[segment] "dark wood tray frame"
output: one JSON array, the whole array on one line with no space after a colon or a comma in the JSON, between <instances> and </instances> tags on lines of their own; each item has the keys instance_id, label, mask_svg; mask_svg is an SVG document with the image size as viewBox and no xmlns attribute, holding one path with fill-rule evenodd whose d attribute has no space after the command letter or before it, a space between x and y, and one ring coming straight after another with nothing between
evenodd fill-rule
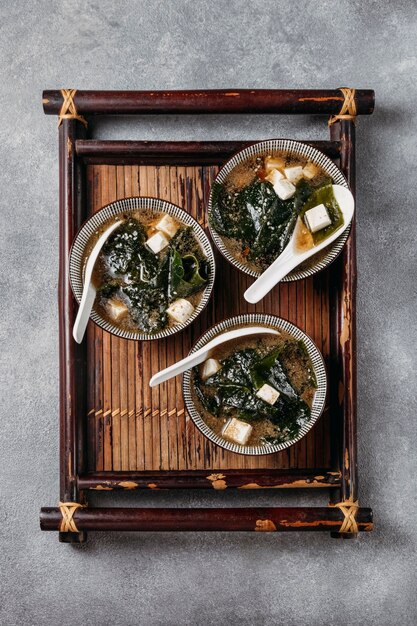
<instances>
[{"instance_id":1,"label":"dark wood tray frame","mask_svg":"<svg viewBox=\"0 0 417 626\"><path fill-rule=\"evenodd\" d=\"M74 236L84 219L85 164L218 164L249 143L240 141L218 142L101 141L87 138L86 116L90 125L92 115L235 113L316 114L329 116L344 113L345 96L340 89L330 90L245 90L150 92L79 91L70 93L63 90L43 92L43 105L45 114L60 115L59 132L59 260L60 417L60 501L83 504L72 513L72 524L63 527L63 513L60 507L41 509L41 529L60 531L60 541L72 543L84 542L88 530L157 530L198 531L209 530L246 531L273 530L284 531L329 530L334 537L355 537L357 531L372 530L372 509L353 506L358 498L356 414L356 270L355 225L338 260L340 279L331 286L337 292L332 313L336 322L331 348L338 371L339 389L332 389L339 412L333 421L340 430L339 450L335 451L336 465L334 472L324 472L318 468L311 470L236 470L214 473L209 481L205 470L138 472L86 472L85 408L86 404L86 342L79 346L72 340L72 329L77 307L68 282L68 255ZM329 489L332 503L347 502L347 510L336 506L224 508L95 508L86 505L86 491L99 488L105 482L109 493L126 483L140 488L150 484L159 488L184 488L217 487L240 487L248 483L263 487L323 487ZM355 188L355 120L348 115L341 115L330 127L330 141L309 142L338 160L353 192ZM356 115L372 114L375 93L371 90L355 90ZM353 510L356 526L345 524Z\"/></svg>"}]
</instances>

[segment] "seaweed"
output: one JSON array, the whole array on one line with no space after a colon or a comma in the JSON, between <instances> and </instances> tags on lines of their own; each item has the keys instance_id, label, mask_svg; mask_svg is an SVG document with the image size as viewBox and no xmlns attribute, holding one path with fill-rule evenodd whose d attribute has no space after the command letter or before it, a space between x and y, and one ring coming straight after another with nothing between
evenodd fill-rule
<instances>
[{"instance_id":1,"label":"seaweed","mask_svg":"<svg viewBox=\"0 0 417 626\"><path fill-rule=\"evenodd\" d=\"M218 183L213 184L212 197L212 209L210 219L211 224L220 234L240 240L243 247L252 245L261 229L265 217L270 207L275 201L276 195L271 184L256 178L253 182L235 194L228 192L224 186Z\"/></svg>"},{"instance_id":2,"label":"seaweed","mask_svg":"<svg viewBox=\"0 0 417 626\"><path fill-rule=\"evenodd\" d=\"M123 222L111 235L104 245L103 250L107 253L113 250L113 248L120 249L127 246L134 248L145 243L146 237L146 232L142 224L137 219L130 217Z\"/></svg>"},{"instance_id":3,"label":"seaweed","mask_svg":"<svg viewBox=\"0 0 417 626\"><path fill-rule=\"evenodd\" d=\"M294 196L287 200L281 200L275 192L272 184L268 181L255 178L251 183L235 193L229 192L224 185L215 182L212 189L212 207L209 218L210 224L219 234L236 240L241 244L242 250L248 249L247 257L249 261L256 263L262 269L266 269L283 251L289 242L294 230L298 216L303 216L307 206L323 203L329 205L328 209L332 220L337 218L337 207L334 206L335 202L329 200L328 193L319 190L331 188L332 179L327 178L316 186L304 179L300 180L297 184Z\"/></svg>"},{"instance_id":4,"label":"seaweed","mask_svg":"<svg viewBox=\"0 0 417 626\"><path fill-rule=\"evenodd\" d=\"M277 197L271 183L267 181L262 181L256 178L251 184L241 190L237 197L237 204L245 208L253 224L253 229L256 239L263 225L266 218L270 213L272 208L275 206Z\"/></svg>"},{"instance_id":5,"label":"seaweed","mask_svg":"<svg viewBox=\"0 0 417 626\"><path fill-rule=\"evenodd\" d=\"M311 418L311 411L307 404L302 399L294 400L284 401L278 418L270 417L271 421L277 426L277 433L273 436L267 436L264 438L266 442L275 444L284 442L293 439L298 435L300 430Z\"/></svg>"},{"instance_id":6,"label":"seaweed","mask_svg":"<svg viewBox=\"0 0 417 626\"><path fill-rule=\"evenodd\" d=\"M98 287L97 289L97 293L103 298L108 299L112 297L118 290L119 288L119 284L114 282L106 282Z\"/></svg>"},{"instance_id":7,"label":"seaweed","mask_svg":"<svg viewBox=\"0 0 417 626\"><path fill-rule=\"evenodd\" d=\"M166 295L168 303L175 299L176 294L175 289L178 281L180 280L182 271L182 261L180 256L175 249L171 248L161 264L160 272L159 270L156 281L156 286L162 289Z\"/></svg>"},{"instance_id":8,"label":"seaweed","mask_svg":"<svg viewBox=\"0 0 417 626\"><path fill-rule=\"evenodd\" d=\"M291 383L290 379L281 362L282 354L288 348L286 343L282 348L276 348L264 356L260 356L257 350L250 348L238 350L221 362L222 366L218 372L203 383L196 372L194 380L197 395L207 410L214 415L218 416L222 410L226 414L234 413L239 419L250 422L262 420L269 420L276 428L276 435L268 440L276 443L289 440L296 436L303 425L310 419L311 413L309 406L299 395ZM281 393L274 405L270 405L255 394L263 384L269 384ZM304 358L303 342L293 342L298 355ZM210 402L214 403L215 413L210 408ZM210 401L206 398L216 398Z\"/></svg>"},{"instance_id":9,"label":"seaweed","mask_svg":"<svg viewBox=\"0 0 417 626\"><path fill-rule=\"evenodd\" d=\"M207 279L203 277L200 273L200 263L194 254L188 254L182 257L182 261L184 272L183 279L190 284L201 285L205 283Z\"/></svg>"},{"instance_id":10,"label":"seaweed","mask_svg":"<svg viewBox=\"0 0 417 626\"><path fill-rule=\"evenodd\" d=\"M276 194L270 182L256 178L254 181L235 194L228 192L224 186L218 183L213 186L212 197L212 209L209 220L213 228L223 235L238 240L243 248L249 248L248 260L256 262L263 267L269 265L283 250L287 244L293 232L297 216L294 206L294 199L283 201Z\"/></svg>"},{"instance_id":11,"label":"seaweed","mask_svg":"<svg viewBox=\"0 0 417 626\"><path fill-rule=\"evenodd\" d=\"M104 264L110 276L117 277L126 277L127 281L132 282L142 281L149 282L156 276L158 269L158 260L154 254L145 247L146 233L142 224L134 218L129 218L124 223L119 226L109 238L103 248L104 258Z\"/></svg>"},{"instance_id":12,"label":"seaweed","mask_svg":"<svg viewBox=\"0 0 417 626\"><path fill-rule=\"evenodd\" d=\"M240 410L241 414L247 413L249 417L256 412L261 415L264 403L255 396L250 388L242 386L230 384L231 385L222 385L219 389L219 394L223 405L226 406L235 408Z\"/></svg>"},{"instance_id":13,"label":"seaweed","mask_svg":"<svg viewBox=\"0 0 417 626\"><path fill-rule=\"evenodd\" d=\"M181 258L182 270L181 275L176 287L176 294L180 297L186 297L198 291L207 283L207 279L200 272L200 263L195 255L189 254ZM205 267L203 271L207 271Z\"/></svg>"},{"instance_id":14,"label":"seaweed","mask_svg":"<svg viewBox=\"0 0 417 626\"><path fill-rule=\"evenodd\" d=\"M126 274L127 279L132 282L136 282L139 281L151 283L156 280L159 270L159 264L158 260L154 254L143 245L141 248L137 250L132 260L132 262Z\"/></svg>"},{"instance_id":15,"label":"seaweed","mask_svg":"<svg viewBox=\"0 0 417 626\"><path fill-rule=\"evenodd\" d=\"M167 321L167 312L166 314L167 302L166 295L163 290L149 286L149 285L136 283L122 288L122 292L129 298L130 304L130 313L133 320L141 330L152 334L158 331L166 325Z\"/></svg>"},{"instance_id":16,"label":"seaweed","mask_svg":"<svg viewBox=\"0 0 417 626\"><path fill-rule=\"evenodd\" d=\"M288 342L285 346L280 356L280 363L288 379L291 375L291 365L295 362L302 363L303 369L306 373L305 381L298 385L293 384L294 389L301 395L307 388L317 389L317 381L314 370L311 366L310 358L306 347L303 341L301 340L295 342Z\"/></svg>"},{"instance_id":17,"label":"seaweed","mask_svg":"<svg viewBox=\"0 0 417 626\"><path fill-rule=\"evenodd\" d=\"M168 302L180 297L185 298L197 292L205 286L207 282L207 278L202 275L200 271L200 263L196 256L189 254L182 258L176 248L172 247L165 259L158 275L157 285L165 289ZM203 264L203 272L207 271Z\"/></svg>"},{"instance_id":18,"label":"seaweed","mask_svg":"<svg viewBox=\"0 0 417 626\"><path fill-rule=\"evenodd\" d=\"M186 226L179 229L172 239L170 245L177 250L181 257L190 254L195 255L199 261L205 258L199 242L196 238L192 226Z\"/></svg>"},{"instance_id":19,"label":"seaweed","mask_svg":"<svg viewBox=\"0 0 417 626\"><path fill-rule=\"evenodd\" d=\"M278 348L272 351L257 363L253 367L251 371L252 380L255 388L259 388L264 384L269 384L287 398L294 399L298 397L296 392L290 383L285 372L284 371L279 358L282 349Z\"/></svg>"},{"instance_id":20,"label":"seaweed","mask_svg":"<svg viewBox=\"0 0 417 626\"><path fill-rule=\"evenodd\" d=\"M264 268L270 265L275 258L280 255L288 243L293 232L297 218L297 214L294 207L294 199L283 201L276 196L263 218L262 225L252 245L248 256L249 260L256 261Z\"/></svg>"},{"instance_id":21,"label":"seaweed","mask_svg":"<svg viewBox=\"0 0 417 626\"><path fill-rule=\"evenodd\" d=\"M187 297L203 288L208 281L208 263L196 238L191 227L183 227L178 230L167 249L157 256L146 245L147 234L144 226L137 220L131 217L125 220L114 232L103 247L101 262L103 269L102 276L103 284L97 289L103 302L117 292L128 306L131 318L141 331L153 333L166 326L168 320L166 310L167 306L177 297Z\"/></svg>"},{"instance_id":22,"label":"seaweed","mask_svg":"<svg viewBox=\"0 0 417 626\"><path fill-rule=\"evenodd\" d=\"M276 437L283 441L298 435L299 429L310 419L310 410L307 404L297 396L293 398L289 398L284 396L280 397L274 405L270 405L256 396L252 390L238 385L223 385L218 390L218 394L220 398L222 407L228 411L228 409L237 409L237 418L250 422L254 422L262 420L268 420L277 427L277 433Z\"/></svg>"},{"instance_id":23,"label":"seaweed","mask_svg":"<svg viewBox=\"0 0 417 626\"><path fill-rule=\"evenodd\" d=\"M202 382L200 377L198 373L198 369L196 366L193 370L194 374L194 382L196 394L201 403L206 410L213 415L216 416L218 415L220 410L221 400L219 396L216 392L205 393L202 388Z\"/></svg>"},{"instance_id":24,"label":"seaweed","mask_svg":"<svg viewBox=\"0 0 417 626\"><path fill-rule=\"evenodd\" d=\"M238 409L238 417L247 421L253 421L268 418L277 417L279 410L277 407L269 405L255 395L252 389L237 385L224 385L219 388L219 395L223 406Z\"/></svg>"},{"instance_id":25,"label":"seaweed","mask_svg":"<svg viewBox=\"0 0 417 626\"><path fill-rule=\"evenodd\" d=\"M219 233L226 236L240 239L242 234L242 230L239 225L239 212L232 194L228 192L222 184L214 182L211 189L212 199L212 210L209 216L210 225Z\"/></svg>"},{"instance_id":26,"label":"seaweed","mask_svg":"<svg viewBox=\"0 0 417 626\"><path fill-rule=\"evenodd\" d=\"M252 388L251 373L251 368L258 358L258 354L255 349L248 348L236 352L225 360L221 361L222 367L216 374L206 380L205 385L210 386L235 385Z\"/></svg>"}]
</instances>

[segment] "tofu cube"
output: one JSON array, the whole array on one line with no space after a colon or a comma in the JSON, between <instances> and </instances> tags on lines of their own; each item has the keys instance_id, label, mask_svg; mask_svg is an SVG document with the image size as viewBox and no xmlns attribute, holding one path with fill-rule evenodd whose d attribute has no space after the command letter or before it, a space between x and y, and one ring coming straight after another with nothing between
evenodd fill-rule
<instances>
[{"instance_id":1,"label":"tofu cube","mask_svg":"<svg viewBox=\"0 0 417 626\"><path fill-rule=\"evenodd\" d=\"M194 307L190 302L185 299L180 298L175 301L168 307L167 312L170 317L175 321L179 323L183 323L188 320L194 311Z\"/></svg>"},{"instance_id":2,"label":"tofu cube","mask_svg":"<svg viewBox=\"0 0 417 626\"><path fill-rule=\"evenodd\" d=\"M274 190L278 196L282 200L286 200L292 197L296 190L295 186L291 182L286 179L278 180L274 183Z\"/></svg>"},{"instance_id":3,"label":"tofu cube","mask_svg":"<svg viewBox=\"0 0 417 626\"><path fill-rule=\"evenodd\" d=\"M320 204L305 212L304 216L304 220L307 226L312 233L314 233L327 227L332 223L325 205Z\"/></svg>"},{"instance_id":4,"label":"tofu cube","mask_svg":"<svg viewBox=\"0 0 417 626\"><path fill-rule=\"evenodd\" d=\"M179 227L175 220L170 216L166 214L161 218L155 226L156 230L160 231L166 235L169 239L173 237L176 233Z\"/></svg>"},{"instance_id":5,"label":"tofu cube","mask_svg":"<svg viewBox=\"0 0 417 626\"><path fill-rule=\"evenodd\" d=\"M201 375L202 380L206 380L217 373L222 367L219 361L216 359L208 358L204 363L202 368Z\"/></svg>"},{"instance_id":6,"label":"tofu cube","mask_svg":"<svg viewBox=\"0 0 417 626\"><path fill-rule=\"evenodd\" d=\"M300 180L302 179L303 175L303 168L300 164L300 166L293 166L285 168L284 169L284 173L287 179L294 184L295 184Z\"/></svg>"},{"instance_id":7,"label":"tofu cube","mask_svg":"<svg viewBox=\"0 0 417 626\"><path fill-rule=\"evenodd\" d=\"M285 178L283 174L278 170L276 169L272 169L266 177L265 179L270 182L274 185L277 181L282 180Z\"/></svg>"},{"instance_id":8,"label":"tofu cube","mask_svg":"<svg viewBox=\"0 0 417 626\"><path fill-rule=\"evenodd\" d=\"M304 177L310 180L316 176L319 172L319 168L314 163L310 162L308 162L304 167L302 171Z\"/></svg>"},{"instance_id":9,"label":"tofu cube","mask_svg":"<svg viewBox=\"0 0 417 626\"><path fill-rule=\"evenodd\" d=\"M274 169L280 169L284 168L285 164L284 159L280 157L267 156L264 161L264 166L266 171L268 172Z\"/></svg>"},{"instance_id":10,"label":"tofu cube","mask_svg":"<svg viewBox=\"0 0 417 626\"><path fill-rule=\"evenodd\" d=\"M244 446L248 441L252 432L253 428L251 425L236 418L230 418L226 423L222 430L222 436L226 439L234 443Z\"/></svg>"},{"instance_id":11,"label":"tofu cube","mask_svg":"<svg viewBox=\"0 0 417 626\"><path fill-rule=\"evenodd\" d=\"M158 231L145 242L151 250L156 254L160 252L170 243L163 233Z\"/></svg>"},{"instance_id":12,"label":"tofu cube","mask_svg":"<svg viewBox=\"0 0 417 626\"><path fill-rule=\"evenodd\" d=\"M255 395L267 403L271 405L275 404L280 394L278 391L268 384L263 384Z\"/></svg>"},{"instance_id":13,"label":"tofu cube","mask_svg":"<svg viewBox=\"0 0 417 626\"><path fill-rule=\"evenodd\" d=\"M110 317L116 322L120 321L125 318L128 314L128 307L121 301L117 299L109 299L107 303L107 310Z\"/></svg>"}]
</instances>

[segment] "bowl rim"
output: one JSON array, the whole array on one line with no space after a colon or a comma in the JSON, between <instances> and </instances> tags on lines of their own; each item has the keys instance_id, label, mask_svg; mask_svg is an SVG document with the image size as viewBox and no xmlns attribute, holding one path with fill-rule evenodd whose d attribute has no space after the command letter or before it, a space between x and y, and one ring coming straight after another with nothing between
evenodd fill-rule
<instances>
[{"instance_id":1,"label":"bowl rim","mask_svg":"<svg viewBox=\"0 0 417 626\"><path fill-rule=\"evenodd\" d=\"M245 313L225 319L207 329L195 343L189 353L191 354L202 347L214 337L231 328L245 324L257 324L271 327L286 331L296 339L300 339L304 342L313 365L317 381L317 389L313 401L310 420L300 430L297 436L289 441L277 444L265 444L261 446L243 446L230 442L215 434L202 418L193 401L191 391L191 369L184 372L182 388L186 410L195 425L205 437L223 449L247 456L262 456L283 451L298 442L311 430L323 413L326 403L328 385L325 362L320 350L310 336L294 324L280 317L266 313Z\"/></svg>"},{"instance_id":2,"label":"bowl rim","mask_svg":"<svg viewBox=\"0 0 417 626\"><path fill-rule=\"evenodd\" d=\"M301 156L306 157L324 169L332 178L336 184L349 188L348 182L339 167L323 152L312 146L293 139L278 139L264 140L251 144L230 157L218 172L211 186L207 210L208 214L208 227L212 240L223 257L235 267L244 273L254 278L258 278L263 272L250 269L234 257L223 242L222 236L212 227L210 217L212 210L212 201L213 187L216 182L223 183L228 174L240 163L248 157L260 154L266 150L279 150L297 153L296 148ZM305 269L295 269L279 282L290 282L306 278L315 274L330 265L341 253L349 235L351 227L350 225L333 243L322 260Z\"/></svg>"},{"instance_id":3,"label":"bowl rim","mask_svg":"<svg viewBox=\"0 0 417 626\"><path fill-rule=\"evenodd\" d=\"M135 212L143 210L156 212L164 212L174 217L184 224L191 227L207 258L210 269L208 281L199 304L186 322L162 330L152 335L147 333L130 331L122 329L104 319L93 309L89 317L97 326L113 335L126 339L137 341L147 341L165 338L181 331L194 322L207 305L209 301L214 287L216 268L214 252L209 238L200 224L190 213L170 201L152 196L131 196L107 203L84 221L78 230L73 240L69 254L69 280L76 302L80 302L83 287L82 268L85 248L97 228L110 219L121 213Z\"/></svg>"}]
</instances>

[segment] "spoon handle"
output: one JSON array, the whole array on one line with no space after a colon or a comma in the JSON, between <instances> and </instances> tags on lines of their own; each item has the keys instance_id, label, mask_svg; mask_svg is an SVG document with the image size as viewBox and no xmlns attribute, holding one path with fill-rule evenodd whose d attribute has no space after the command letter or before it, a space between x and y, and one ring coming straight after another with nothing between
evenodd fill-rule
<instances>
[{"instance_id":1,"label":"spoon handle","mask_svg":"<svg viewBox=\"0 0 417 626\"><path fill-rule=\"evenodd\" d=\"M295 267L300 263L300 259L294 254L290 243L285 250L262 274L246 291L244 295L245 300L251 304L255 304L261 300L265 295Z\"/></svg>"},{"instance_id":2,"label":"spoon handle","mask_svg":"<svg viewBox=\"0 0 417 626\"><path fill-rule=\"evenodd\" d=\"M179 361L176 363L160 371L151 378L149 383L150 387L154 387L168 380L201 363L206 359L208 351L206 345L205 347Z\"/></svg>"},{"instance_id":3,"label":"spoon handle","mask_svg":"<svg viewBox=\"0 0 417 626\"><path fill-rule=\"evenodd\" d=\"M76 318L73 329L73 337L76 342L80 344L82 342L90 315L96 296L96 290L90 281L88 287L84 289Z\"/></svg>"}]
</instances>

